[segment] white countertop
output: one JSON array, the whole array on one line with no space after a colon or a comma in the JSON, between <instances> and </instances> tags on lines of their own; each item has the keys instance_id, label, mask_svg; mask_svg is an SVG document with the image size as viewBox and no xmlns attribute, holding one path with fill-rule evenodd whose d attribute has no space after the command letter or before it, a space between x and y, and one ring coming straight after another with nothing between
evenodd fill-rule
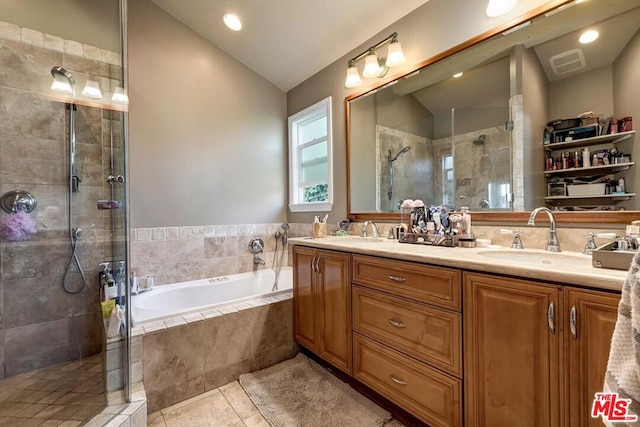
<instances>
[{"instance_id":1,"label":"white countertop","mask_svg":"<svg viewBox=\"0 0 640 427\"><path fill-rule=\"evenodd\" d=\"M591 266L591 257L577 252L562 252L556 255L542 250L531 250L521 251L503 247L464 248L458 247L437 247L426 245L399 243L397 240L365 238L354 236L328 236L324 238L290 238L289 243L297 245L391 258L441 266L521 277L522 278L553 282L557 284L568 284L608 290L621 291L623 282L627 276L627 271L598 268ZM551 261L518 261L525 253L533 256L548 257ZM487 256L489 251L494 252L493 256Z\"/></svg>"}]
</instances>

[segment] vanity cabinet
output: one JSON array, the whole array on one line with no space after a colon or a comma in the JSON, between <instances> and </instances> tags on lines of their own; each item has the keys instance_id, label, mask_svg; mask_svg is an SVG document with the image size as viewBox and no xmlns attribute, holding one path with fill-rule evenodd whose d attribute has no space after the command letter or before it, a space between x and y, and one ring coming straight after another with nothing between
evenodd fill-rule
<instances>
[{"instance_id":1,"label":"vanity cabinet","mask_svg":"<svg viewBox=\"0 0 640 427\"><path fill-rule=\"evenodd\" d=\"M564 314L568 324L564 334L567 350L565 373L566 387L566 426L602 426L601 418L595 419L590 416L594 394L602 391L608 359L611 339L616 323L620 295L597 291L585 290L566 287L565 292Z\"/></svg>"},{"instance_id":2,"label":"vanity cabinet","mask_svg":"<svg viewBox=\"0 0 640 427\"><path fill-rule=\"evenodd\" d=\"M460 426L462 422L462 331L461 300L461 270L423 265L417 263L360 255L352 255L353 342L354 348L353 377L431 426Z\"/></svg>"},{"instance_id":3,"label":"vanity cabinet","mask_svg":"<svg viewBox=\"0 0 640 427\"><path fill-rule=\"evenodd\" d=\"M594 393L602 390L611 339L616 319L619 295L602 291L585 290L569 286L559 286L484 274L465 273L464 335L465 345L465 422L467 426L591 426L601 425L601 420L591 419L590 414Z\"/></svg>"},{"instance_id":4,"label":"vanity cabinet","mask_svg":"<svg viewBox=\"0 0 640 427\"><path fill-rule=\"evenodd\" d=\"M344 372L351 374L351 302L350 273L350 254L341 252L315 249L296 245L293 249L293 297L294 335L297 342Z\"/></svg>"}]
</instances>

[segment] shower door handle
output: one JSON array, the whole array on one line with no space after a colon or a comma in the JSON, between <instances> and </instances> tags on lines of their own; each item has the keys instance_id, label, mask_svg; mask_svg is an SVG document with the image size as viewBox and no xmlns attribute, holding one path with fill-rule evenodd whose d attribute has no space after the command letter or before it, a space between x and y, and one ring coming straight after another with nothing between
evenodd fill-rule
<instances>
[{"instance_id":1,"label":"shower door handle","mask_svg":"<svg viewBox=\"0 0 640 427\"><path fill-rule=\"evenodd\" d=\"M115 176L113 175L109 175L106 179L107 183L112 184L116 183L123 184L125 181L125 179L123 175L119 175Z\"/></svg>"}]
</instances>

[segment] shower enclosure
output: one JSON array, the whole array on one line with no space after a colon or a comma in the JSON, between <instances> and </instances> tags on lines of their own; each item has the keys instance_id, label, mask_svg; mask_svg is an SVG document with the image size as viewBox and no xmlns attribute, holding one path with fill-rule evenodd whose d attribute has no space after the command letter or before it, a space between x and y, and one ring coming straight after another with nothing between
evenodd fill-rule
<instances>
[{"instance_id":1,"label":"shower enclosure","mask_svg":"<svg viewBox=\"0 0 640 427\"><path fill-rule=\"evenodd\" d=\"M0 387L17 387L18 379L34 375L47 381L65 383L58 386L70 392L75 389L93 399L94 408L86 409L82 395L75 401L36 403L49 410L50 403L66 407L57 414L84 421L100 411L98 402L105 393L105 387L127 389L127 332L123 328L124 352L115 360L104 361L106 344L98 280L99 263L111 262L114 266L127 259L127 222L125 181L127 100L126 95L126 63L123 59L124 0L93 0L78 2L28 1L0 3L0 195L16 194L29 196L7 196L9 210L0 212L0 287L2 293L0 333L0 379ZM117 371L116 380L106 381L103 366ZM35 229L24 228L18 214L34 223ZM36 200L34 209L28 212L22 200ZM22 226L25 233L11 233Z\"/></svg>"}]
</instances>

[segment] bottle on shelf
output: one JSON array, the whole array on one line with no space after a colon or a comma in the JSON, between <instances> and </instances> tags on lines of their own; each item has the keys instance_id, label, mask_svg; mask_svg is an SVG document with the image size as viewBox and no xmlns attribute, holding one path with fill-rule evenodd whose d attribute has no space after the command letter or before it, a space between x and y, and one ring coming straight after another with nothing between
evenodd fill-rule
<instances>
[{"instance_id":1,"label":"bottle on shelf","mask_svg":"<svg viewBox=\"0 0 640 427\"><path fill-rule=\"evenodd\" d=\"M591 167L591 164L590 151L588 147L585 147L582 154L582 167Z\"/></svg>"}]
</instances>

